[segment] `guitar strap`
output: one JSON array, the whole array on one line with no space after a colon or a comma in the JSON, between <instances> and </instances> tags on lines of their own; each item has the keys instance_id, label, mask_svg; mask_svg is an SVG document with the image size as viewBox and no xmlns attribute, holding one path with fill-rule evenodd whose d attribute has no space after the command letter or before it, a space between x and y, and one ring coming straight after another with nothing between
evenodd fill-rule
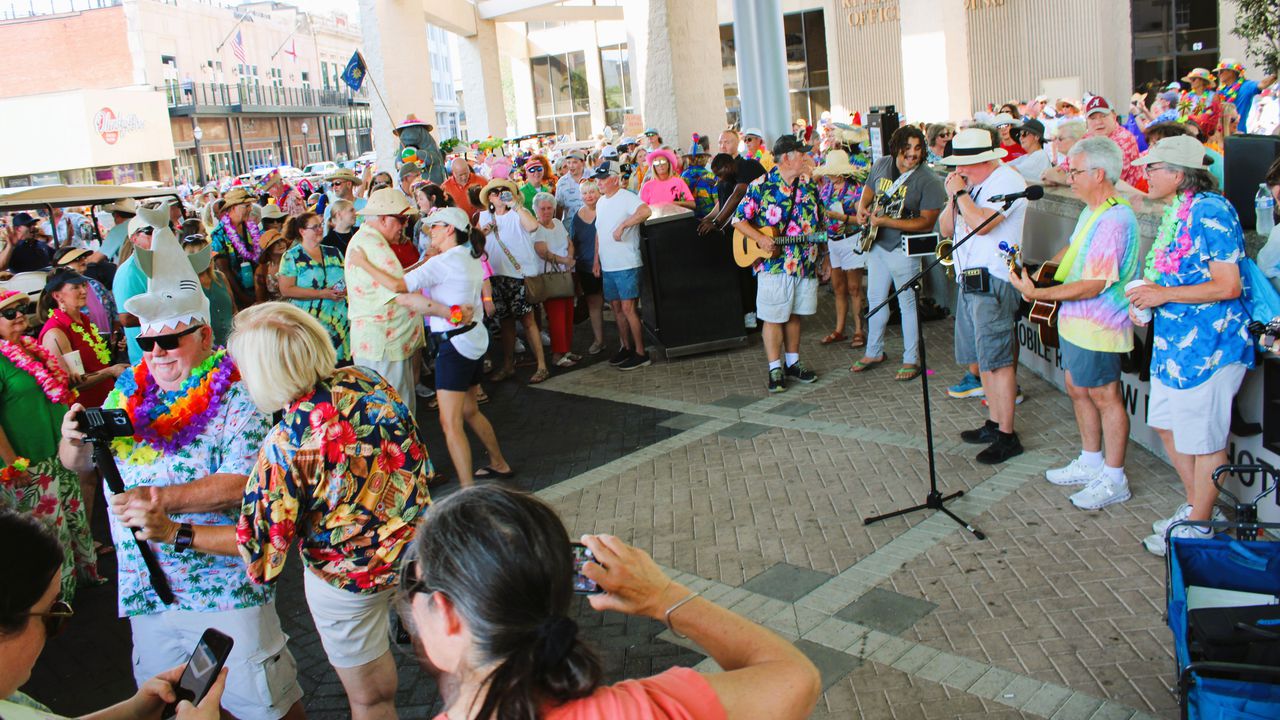
<instances>
[{"instance_id":1,"label":"guitar strap","mask_svg":"<svg viewBox=\"0 0 1280 720\"><path fill-rule=\"evenodd\" d=\"M1058 282L1065 282L1092 227L1106 211L1119 204L1131 207L1129 201L1119 196L1112 196L1095 210L1088 219L1072 237L1067 251L1062 261L1054 275L1054 280Z\"/></svg>"},{"instance_id":2,"label":"guitar strap","mask_svg":"<svg viewBox=\"0 0 1280 720\"><path fill-rule=\"evenodd\" d=\"M886 202L892 201L897 192L908 179L918 168L917 166L899 176L882 195L886 200Z\"/></svg>"}]
</instances>

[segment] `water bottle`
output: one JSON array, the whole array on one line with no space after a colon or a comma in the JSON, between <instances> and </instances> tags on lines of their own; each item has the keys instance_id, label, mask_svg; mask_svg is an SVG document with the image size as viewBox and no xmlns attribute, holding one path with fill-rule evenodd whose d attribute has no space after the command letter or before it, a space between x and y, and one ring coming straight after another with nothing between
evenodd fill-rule
<instances>
[{"instance_id":1,"label":"water bottle","mask_svg":"<svg viewBox=\"0 0 1280 720\"><path fill-rule=\"evenodd\" d=\"M1264 238L1268 237L1275 225L1274 213L1275 207L1275 200L1266 184L1261 183L1255 198L1256 232Z\"/></svg>"}]
</instances>

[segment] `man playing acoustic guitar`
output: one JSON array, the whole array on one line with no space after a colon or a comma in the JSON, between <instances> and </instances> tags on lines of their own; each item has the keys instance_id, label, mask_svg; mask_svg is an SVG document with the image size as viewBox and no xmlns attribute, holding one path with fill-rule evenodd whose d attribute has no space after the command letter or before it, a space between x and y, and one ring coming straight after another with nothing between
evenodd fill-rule
<instances>
[{"instance_id":1,"label":"man playing acoustic guitar","mask_svg":"<svg viewBox=\"0 0 1280 720\"><path fill-rule=\"evenodd\" d=\"M1054 279L1063 283L1052 287L1035 287L1024 268L1020 274L1011 273L1010 282L1028 300L1060 301L1058 316L1059 351L1082 442L1082 453L1067 466L1046 471L1048 481L1059 486L1085 486L1069 498L1076 507L1091 511L1131 498L1123 466L1130 426L1120 386L1121 358L1134 347L1134 334L1124 287L1137 276L1139 256L1138 221L1128 202L1119 196L1114 183L1119 180L1123 161L1120 147L1107 137L1093 137L1078 142L1068 154L1071 169L1066 175L1073 192L1085 203L1068 246L1052 261L1060 264Z\"/></svg>"},{"instance_id":2,"label":"man playing acoustic guitar","mask_svg":"<svg viewBox=\"0 0 1280 720\"><path fill-rule=\"evenodd\" d=\"M780 247L757 227L774 227L777 235L790 237L821 232L825 225L816 185L802 177L812 172L811 148L792 135L781 135L773 146L774 168L750 184L735 213L733 226L771 256L756 263L753 270L758 277L756 316L763 324L763 340L769 367L767 388L772 393L785 391L787 377L807 384L816 381L817 375L800 362L801 317L816 313L819 258L819 249L817 244L793 244ZM783 364L785 344L785 371Z\"/></svg>"}]
</instances>

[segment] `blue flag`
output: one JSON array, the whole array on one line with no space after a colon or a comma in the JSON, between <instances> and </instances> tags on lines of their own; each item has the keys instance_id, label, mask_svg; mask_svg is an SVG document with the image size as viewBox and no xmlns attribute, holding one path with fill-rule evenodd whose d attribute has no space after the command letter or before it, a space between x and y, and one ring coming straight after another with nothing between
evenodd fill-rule
<instances>
[{"instance_id":1,"label":"blue flag","mask_svg":"<svg viewBox=\"0 0 1280 720\"><path fill-rule=\"evenodd\" d=\"M365 78L367 70L362 57L358 51L353 53L345 68L341 78L352 90L359 91Z\"/></svg>"}]
</instances>

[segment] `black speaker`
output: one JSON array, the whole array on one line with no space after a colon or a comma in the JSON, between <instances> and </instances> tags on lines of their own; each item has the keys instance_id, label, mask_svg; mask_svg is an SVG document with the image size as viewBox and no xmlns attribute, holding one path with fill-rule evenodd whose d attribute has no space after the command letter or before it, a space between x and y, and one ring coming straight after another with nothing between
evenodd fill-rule
<instances>
[{"instance_id":1,"label":"black speaker","mask_svg":"<svg viewBox=\"0 0 1280 720\"><path fill-rule=\"evenodd\" d=\"M1235 135L1227 138L1224 149L1225 179L1224 194L1236 210L1245 230L1253 230L1256 225L1254 202L1259 186L1264 180L1267 170L1280 154L1280 136L1246 135Z\"/></svg>"},{"instance_id":2,"label":"black speaker","mask_svg":"<svg viewBox=\"0 0 1280 720\"><path fill-rule=\"evenodd\" d=\"M900 118L894 105L886 106L874 106L869 109L867 126L869 135L869 143L873 161L884 155L890 155L889 142L891 135L900 127Z\"/></svg>"}]
</instances>

